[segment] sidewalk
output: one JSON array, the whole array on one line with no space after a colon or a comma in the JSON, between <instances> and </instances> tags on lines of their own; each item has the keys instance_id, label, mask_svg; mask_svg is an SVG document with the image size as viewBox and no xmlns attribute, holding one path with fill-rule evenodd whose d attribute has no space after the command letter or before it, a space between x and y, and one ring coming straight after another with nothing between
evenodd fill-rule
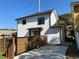
<instances>
[{"instance_id":1,"label":"sidewalk","mask_svg":"<svg viewBox=\"0 0 79 59\"><path fill-rule=\"evenodd\" d=\"M29 51L25 53L19 55L14 58L15 59L66 59L65 53L66 55L67 46L57 46L47 45L49 46L42 47L38 49L35 49L31 51Z\"/></svg>"}]
</instances>

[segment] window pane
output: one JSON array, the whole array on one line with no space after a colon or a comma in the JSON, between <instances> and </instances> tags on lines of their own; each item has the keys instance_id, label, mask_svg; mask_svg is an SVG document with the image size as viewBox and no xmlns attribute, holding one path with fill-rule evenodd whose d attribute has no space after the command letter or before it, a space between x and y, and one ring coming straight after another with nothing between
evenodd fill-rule
<instances>
[{"instance_id":1,"label":"window pane","mask_svg":"<svg viewBox=\"0 0 79 59\"><path fill-rule=\"evenodd\" d=\"M43 24L44 24L44 22L45 18L43 17L39 18L38 19L38 25Z\"/></svg>"},{"instance_id":2,"label":"window pane","mask_svg":"<svg viewBox=\"0 0 79 59\"><path fill-rule=\"evenodd\" d=\"M26 19L21 21L23 22L22 23L23 25L26 24Z\"/></svg>"}]
</instances>

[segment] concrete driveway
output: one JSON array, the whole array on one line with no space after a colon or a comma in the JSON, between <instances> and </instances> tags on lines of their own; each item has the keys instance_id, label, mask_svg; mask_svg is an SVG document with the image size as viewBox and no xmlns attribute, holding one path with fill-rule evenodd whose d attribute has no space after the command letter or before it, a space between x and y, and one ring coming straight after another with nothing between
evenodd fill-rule
<instances>
[{"instance_id":1,"label":"concrete driveway","mask_svg":"<svg viewBox=\"0 0 79 59\"><path fill-rule=\"evenodd\" d=\"M49 46L42 47L38 49L35 49L31 51L29 51L25 53L19 55L14 58L15 59L66 59L65 53L66 55L67 46L59 46L47 45Z\"/></svg>"}]
</instances>

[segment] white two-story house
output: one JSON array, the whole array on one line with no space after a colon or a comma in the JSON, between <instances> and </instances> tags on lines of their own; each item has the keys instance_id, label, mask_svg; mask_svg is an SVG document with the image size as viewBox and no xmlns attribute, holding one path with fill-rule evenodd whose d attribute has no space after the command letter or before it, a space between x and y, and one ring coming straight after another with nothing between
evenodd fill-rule
<instances>
[{"instance_id":1,"label":"white two-story house","mask_svg":"<svg viewBox=\"0 0 79 59\"><path fill-rule=\"evenodd\" d=\"M55 10L50 10L46 11L35 13L31 15L19 18L16 19L17 23L17 37L26 37L33 36L37 36L36 32L37 33L39 34L37 35L47 36L47 42L50 44L61 44L63 42L64 36L62 32L63 30L62 31L62 26L61 26L57 24L58 18L57 14ZM35 30L37 31L33 31L33 29Z\"/></svg>"}]
</instances>

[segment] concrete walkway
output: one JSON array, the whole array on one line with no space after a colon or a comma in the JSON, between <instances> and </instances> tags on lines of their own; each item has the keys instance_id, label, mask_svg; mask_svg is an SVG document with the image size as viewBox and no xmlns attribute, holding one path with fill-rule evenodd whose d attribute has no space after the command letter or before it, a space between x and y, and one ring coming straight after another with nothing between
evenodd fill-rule
<instances>
[{"instance_id":1,"label":"concrete walkway","mask_svg":"<svg viewBox=\"0 0 79 59\"><path fill-rule=\"evenodd\" d=\"M65 54L66 54L67 46L57 46L47 45L49 46L42 47L38 49L35 49L31 51L29 51L25 53L19 55L14 58L15 59L66 59Z\"/></svg>"}]
</instances>

